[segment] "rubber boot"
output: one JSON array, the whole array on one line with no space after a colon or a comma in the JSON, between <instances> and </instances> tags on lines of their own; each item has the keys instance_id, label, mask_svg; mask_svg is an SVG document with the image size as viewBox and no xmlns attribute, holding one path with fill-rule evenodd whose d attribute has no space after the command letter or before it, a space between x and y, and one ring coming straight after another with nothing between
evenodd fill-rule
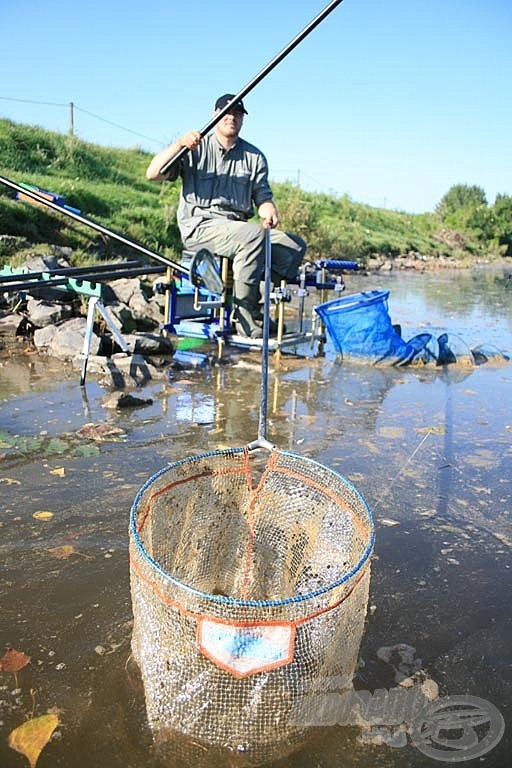
<instances>
[{"instance_id":1,"label":"rubber boot","mask_svg":"<svg viewBox=\"0 0 512 768\"><path fill-rule=\"evenodd\" d=\"M258 305L259 289L258 285L251 285L237 281L233 281L233 308L234 306L233 318L236 328L238 334L250 338L262 338L263 334L261 327L254 318L258 313Z\"/></svg>"}]
</instances>

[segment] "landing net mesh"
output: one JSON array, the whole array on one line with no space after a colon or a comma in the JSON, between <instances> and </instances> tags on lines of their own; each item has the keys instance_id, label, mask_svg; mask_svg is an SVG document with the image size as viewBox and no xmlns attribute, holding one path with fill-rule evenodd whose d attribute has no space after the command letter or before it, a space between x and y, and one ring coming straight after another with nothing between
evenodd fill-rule
<instances>
[{"instance_id":1,"label":"landing net mesh","mask_svg":"<svg viewBox=\"0 0 512 768\"><path fill-rule=\"evenodd\" d=\"M350 681L356 665L368 599L370 555L373 547L373 522L365 500L347 479L310 459L277 450L262 454L242 448L202 454L174 463L150 478L137 495L131 511L130 530L131 585L134 620L132 651L142 673L149 726L160 741L176 731L206 745L248 755L256 763L288 753L304 738L306 730L293 714L307 711L308 692L317 692L334 679Z\"/></svg>"}]
</instances>

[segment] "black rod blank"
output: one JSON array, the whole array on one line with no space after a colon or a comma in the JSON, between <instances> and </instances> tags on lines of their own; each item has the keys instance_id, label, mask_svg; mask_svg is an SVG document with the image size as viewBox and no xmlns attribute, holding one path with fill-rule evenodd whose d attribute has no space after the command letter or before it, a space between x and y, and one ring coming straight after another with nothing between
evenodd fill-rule
<instances>
[{"instance_id":1,"label":"black rod blank","mask_svg":"<svg viewBox=\"0 0 512 768\"><path fill-rule=\"evenodd\" d=\"M235 102L243 98L265 77L317 26L323 21L325 17L341 4L342 0L332 0L280 53L279 53L245 86L235 95L232 101ZM210 120L200 131L201 137L204 137L222 118L230 109L229 103L210 119ZM189 151L187 147L184 147L160 169L160 174L165 175L169 170L176 163Z\"/></svg>"},{"instance_id":2,"label":"black rod blank","mask_svg":"<svg viewBox=\"0 0 512 768\"><path fill-rule=\"evenodd\" d=\"M31 198L35 201L44 205L59 213L67 215L80 223L92 228L107 236L111 237L143 253L150 258L170 267L184 275L189 276L189 270L182 265L167 258L147 248L143 245L116 232L107 228L96 222L86 218L40 195L36 192L30 189L21 186L3 176L0 176L0 183L5 185L23 195Z\"/></svg>"}]
</instances>

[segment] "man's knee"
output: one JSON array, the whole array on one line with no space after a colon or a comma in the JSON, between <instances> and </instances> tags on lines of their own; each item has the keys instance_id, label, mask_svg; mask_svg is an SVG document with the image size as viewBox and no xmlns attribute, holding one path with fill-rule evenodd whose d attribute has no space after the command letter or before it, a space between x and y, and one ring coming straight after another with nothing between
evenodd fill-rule
<instances>
[{"instance_id":1,"label":"man's knee","mask_svg":"<svg viewBox=\"0 0 512 768\"><path fill-rule=\"evenodd\" d=\"M292 281L296 279L307 248L305 241L298 236L286 234L284 237L279 238L272 246L272 276L275 282L283 279Z\"/></svg>"},{"instance_id":2,"label":"man's knee","mask_svg":"<svg viewBox=\"0 0 512 768\"><path fill-rule=\"evenodd\" d=\"M307 250L307 244L299 235L292 234L287 235L292 239L297 247L298 253L301 261L304 257Z\"/></svg>"}]
</instances>

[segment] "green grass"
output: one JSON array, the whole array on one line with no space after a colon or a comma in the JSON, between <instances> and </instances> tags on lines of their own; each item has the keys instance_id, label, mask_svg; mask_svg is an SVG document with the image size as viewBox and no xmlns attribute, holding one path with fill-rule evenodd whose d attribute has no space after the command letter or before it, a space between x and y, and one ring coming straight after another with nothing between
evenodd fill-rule
<instances>
[{"instance_id":1,"label":"green grass","mask_svg":"<svg viewBox=\"0 0 512 768\"><path fill-rule=\"evenodd\" d=\"M0 118L0 174L17 183L29 183L64 196L68 204L80 210L83 216L174 259L179 259L181 243L175 219L180 183L152 183L145 180L145 170L152 156L137 149L115 149L84 142L75 138ZM472 247L453 246L441 233L441 223L435 214L413 214L376 208L354 202L347 196L339 198L307 192L289 183L272 185L284 228L301 235L308 242L310 259L355 259L363 264L371 254L380 254L390 258L413 251L429 256L443 254L463 259L473 255ZM31 243L46 243L72 247L74 263L89 263L91 258L133 257L133 251L62 214L56 213L47 208L14 201L12 190L0 184L0 234L21 238ZM4 262L11 257L13 246L0 241L0 256Z\"/></svg>"}]
</instances>

